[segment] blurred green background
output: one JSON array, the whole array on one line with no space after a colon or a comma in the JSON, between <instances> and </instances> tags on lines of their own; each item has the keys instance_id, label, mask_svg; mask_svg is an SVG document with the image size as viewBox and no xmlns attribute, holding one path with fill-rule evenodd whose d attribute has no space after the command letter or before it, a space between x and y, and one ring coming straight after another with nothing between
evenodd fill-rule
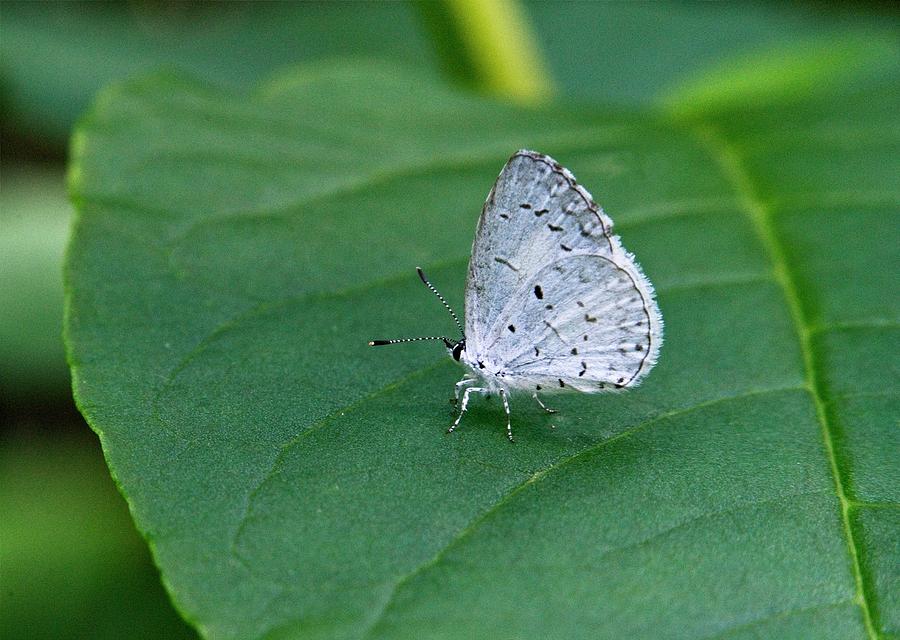
<instances>
[{"instance_id":1,"label":"blurred green background","mask_svg":"<svg viewBox=\"0 0 900 640\"><path fill-rule=\"evenodd\" d=\"M105 466L97 440L73 406L60 334L63 302L61 268L71 212L64 186L66 148L71 129L99 89L111 82L164 66L178 68L214 85L249 89L278 69L311 60L341 57L385 59L416 67L476 91L492 90L479 52L459 17L475 5L464 1L401 3L236 3L220 4L165 2L21 3L4 1L0 10L0 279L0 543L0 632L4 638L175 638L195 635L170 606L145 543L141 540ZM757 3L725 4L677 3L499 3L495 10L518 12L554 87L556 100L648 109L743 60L818 43L890 36L899 16L891 4Z\"/></svg>"}]
</instances>

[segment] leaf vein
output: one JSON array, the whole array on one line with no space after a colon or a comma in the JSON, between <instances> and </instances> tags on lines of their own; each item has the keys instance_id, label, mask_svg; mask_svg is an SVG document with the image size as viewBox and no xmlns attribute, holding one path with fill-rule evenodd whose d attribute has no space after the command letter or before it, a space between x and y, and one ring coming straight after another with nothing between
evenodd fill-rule
<instances>
[{"instance_id":1,"label":"leaf vein","mask_svg":"<svg viewBox=\"0 0 900 640\"><path fill-rule=\"evenodd\" d=\"M252 572L250 567L238 554L236 548L237 541L248 519L252 505L257 495L264 485L274 476L286 453L293 447L314 432L322 428L336 416L344 412L352 410L359 406L393 390L403 384L449 363L443 358L426 366L417 369L395 380L346 405L337 408L309 425L301 432L282 444L270 467L248 494L244 510L237 523L229 546L231 555L246 568Z\"/></svg>"},{"instance_id":2,"label":"leaf vein","mask_svg":"<svg viewBox=\"0 0 900 640\"><path fill-rule=\"evenodd\" d=\"M789 267L785 249L772 222L772 211L758 194L752 178L736 148L712 125L698 125L691 130L706 148L741 201L743 210L757 231L760 241L766 250L772 262L776 278L780 285L798 337L805 373L806 387L814 403L827 456L840 506L842 525L849 553L851 568L857 591L857 603L861 608L868 636L873 640L877 638L863 580L858 551L849 519L849 503L845 490L831 427L825 407L826 403L823 385L817 375L815 358L812 342L811 327L806 318L797 286Z\"/></svg>"},{"instance_id":3,"label":"leaf vein","mask_svg":"<svg viewBox=\"0 0 900 640\"><path fill-rule=\"evenodd\" d=\"M168 239L172 243L177 243L193 233L197 227L211 223L219 224L230 219L268 218L277 220L294 217L297 209L360 193L371 188L389 184L396 181L427 175L436 172L452 172L496 162L501 163L508 154L509 145L504 142L493 148L477 149L445 154L434 158L423 158L407 163L402 162L366 173L350 177L344 181L300 199L287 203L281 207L255 210L246 210L197 220ZM596 133L622 133L621 127L608 126L603 128L594 127L580 133L573 129L573 139L566 144L555 144L562 151L601 151L606 149L597 139L604 139ZM620 146L626 143L627 135L616 141ZM103 198L98 193L91 198Z\"/></svg>"},{"instance_id":4,"label":"leaf vein","mask_svg":"<svg viewBox=\"0 0 900 640\"><path fill-rule=\"evenodd\" d=\"M851 599L842 601L820 604L804 607L797 607L777 612L755 619L729 627L709 636L705 636L700 640L719 640L727 637L737 632L749 629L776 620L788 618L794 615L805 613L815 612L850 604L854 605L857 603Z\"/></svg>"},{"instance_id":5,"label":"leaf vein","mask_svg":"<svg viewBox=\"0 0 900 640\"><path fill-rule=\"evenodd\" d=\"M429 560L421 564L398 579L388 594L384 603L360 637L364 639L369 637L382 620L397 594L404 585L421 573L438 564L448 552L476 530L483 523L518 494L550 473L622 439L627 438L644 429L666 419L689 413L722 403L736 401L750 397L774 393L803 390L805 387L789 386L747 391L739 394L716 398L689 406L665 412L641 422L617 435L585 448L576 453L561 459L547 467L532 474L529 478L515 486L490 507L477 516Z\"/></svg>"}]
</instances>

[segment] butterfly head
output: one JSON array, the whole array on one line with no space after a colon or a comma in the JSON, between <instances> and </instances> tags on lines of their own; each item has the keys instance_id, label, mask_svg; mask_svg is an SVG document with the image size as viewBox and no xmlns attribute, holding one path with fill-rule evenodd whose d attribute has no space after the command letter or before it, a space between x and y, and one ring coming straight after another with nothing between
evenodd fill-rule
<instances>
[{"instance_id":1,"label":"butterfly head","mask_svg":"<svg viewBox=\"0 0 900 640\"><path fill-rule=\"evenodd\" d=\"M465 338L458 341L454 341L446 338L442 338L444 343L454 360L459 361L463 352L465 349Z\"/></svg>"}]
</instances>

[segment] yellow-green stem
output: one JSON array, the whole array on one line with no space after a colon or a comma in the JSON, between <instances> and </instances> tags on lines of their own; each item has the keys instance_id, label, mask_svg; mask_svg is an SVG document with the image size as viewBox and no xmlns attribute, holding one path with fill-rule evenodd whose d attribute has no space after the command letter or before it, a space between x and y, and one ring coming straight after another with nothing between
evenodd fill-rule
<instances>
[{"instance_id":1,"label":"yellow-green stem","mask_svg":"<svg viewBox=\"0 0 900 640\"><path fill-rule=\"evenodd\" d=\"M523 9L516 0L443 0L456 29L459 41L466 49L478 82L491 94L526 103L538 103L549 98L553 91L550 76L539 50L539 45Z\"/></svg>"}]
</instances>

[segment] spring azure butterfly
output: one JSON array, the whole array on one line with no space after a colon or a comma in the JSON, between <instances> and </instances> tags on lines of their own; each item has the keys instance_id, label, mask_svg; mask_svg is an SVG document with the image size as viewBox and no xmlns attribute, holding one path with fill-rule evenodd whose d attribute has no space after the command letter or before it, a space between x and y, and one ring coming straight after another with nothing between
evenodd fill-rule
<instances>
[{"instance_id":1,"label":"spring azure butterfly","mask_svg":"<svg viewBox=\"0 0 900 640\"><path fill-rule=\"evenodd\" d=\"M472 393L499 393L507 416L507 437L513 441L508 398L511 392L529 392L544 410L552 413L537 396L538 392L574 391L596 393L636 386L655 364L661 343L663 323L651 284L612 230L612 222L571 173L547 155L520 149L505 164L483 206L472 249L465 291L465 326L419 268L419 277L447 308L463 336L458 340L440 336L370 341L371 346L423 340L442 340L453 358L468 370L454 389L459 412L448 433L459 425Z\"/></svg>"}]
</instances>

